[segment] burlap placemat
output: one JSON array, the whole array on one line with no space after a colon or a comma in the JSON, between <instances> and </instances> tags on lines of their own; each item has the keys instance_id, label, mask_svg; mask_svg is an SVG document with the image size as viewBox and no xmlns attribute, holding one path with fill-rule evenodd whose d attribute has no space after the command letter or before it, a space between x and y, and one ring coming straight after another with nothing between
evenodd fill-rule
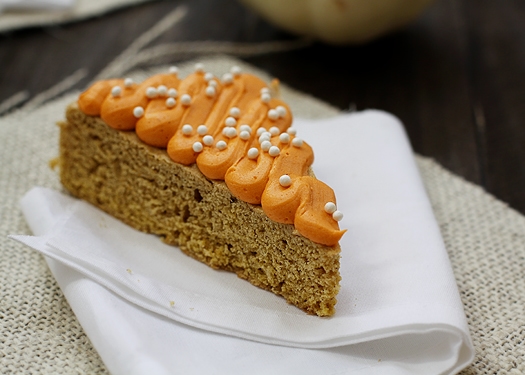
<instances>
[{"instance_id":1,"label":"burlap placemat","mask_svg":"<svg viewBox=\"0 0 525 375\"><path fill-rule=\"evenodd\" d=\"M30 233L18 207L18 201L32 186L39 185L61 190L56 171L49 167L48 162L57 155L58 128L54 123L62 119L65 106L76 98L75 92L36 108L23 108L0 119L0 134L2 145L0 149L0 213L0 274L4 277L0 287L0 360L2 373L107 373L106 369L79 324L41 256L18 243L7 239L9 233ZM476 186L449 172L431 160L415 155L416 159L444 238L464 305L476 351L476 361L462 374L525 374L525 218ZM323 117L335 115L338 110L302 93L283 87L282 95L291 105L295 115L303 117ZM223 72L238 61L223 57L204 60L208 70ZM243 70L253 69L243 64ZM145 73L137 72L136 78Z\"/></svg>"}]
</instances>

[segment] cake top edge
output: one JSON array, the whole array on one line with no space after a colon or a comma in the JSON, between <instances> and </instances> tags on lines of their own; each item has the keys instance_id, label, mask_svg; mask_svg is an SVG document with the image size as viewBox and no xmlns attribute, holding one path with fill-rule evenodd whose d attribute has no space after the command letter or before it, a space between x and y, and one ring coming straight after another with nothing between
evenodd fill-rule
<instances>
[{"instance_id":1,"label":"cake top edge","mask_svg":"<svg viewBox=\"0 0 525 375\"><path fill-rule=\"evenodd\" d=\"M311 175L309 171L314 159L313 151L309 144L297 136L297 131L292 126L293 117L289 105L279 98L278 80L274 81L269 85L255 75L244 73L235 65L220 78L205 70L203 64L195 64L195 71L181 80L177 67L171 67L168 72L154 75L138 84L129 78L108 79L96 82L80 95L77 102L79 110L86 115L100 117L108 126L121 131L135 131L139 139L148 145L166 150L169 157L174 162L186 165L196 164L198 168L209 180L223 180L236 198L249 203L259 205L270 219L285 224L293 224L298 233L316 243L331 247L336 246L346 230L340 230L338 222L342 219L342 214L337 208L335 194L329 186Z\"/></svg>"}]
</instances>

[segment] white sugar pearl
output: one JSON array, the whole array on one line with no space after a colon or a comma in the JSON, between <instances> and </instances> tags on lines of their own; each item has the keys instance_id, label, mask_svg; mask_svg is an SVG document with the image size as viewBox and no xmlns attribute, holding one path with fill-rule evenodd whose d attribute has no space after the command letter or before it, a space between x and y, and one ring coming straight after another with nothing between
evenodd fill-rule
<instances>
[{"instance_id":1,"label":"white sugar pearl","mask_svg":"<svg viewBox=\"0 0 525 375\"><path fill-rule=\"evenodd\" d=\"M191 135L193 131L193 127L189 124L184 124L182 128L182 133L185 135Z\"/></svg>"},{"instance_id":2,"label":"white sugar pearl","mask_svg":"<svg viewBox=\"0 0 525 375\"><path fill-rule=\"evenodd\" d=\"M209 135L205 135L202 140L203 140L204 145L209 146L211 146L212 145L214 140L213 136Z\"/></svg>"},{"instance_id":3,"label":"white sugar pearl","mask_svg":"<svg viewBox=\"0 0 525 375\"><path fill-rule=\"evenodd\" d=\"M225 134L224 135L229 138L233 138L237 136L237 130L233 127L229 127L224 129L225 130Z\"/></svg>"},{"instance_id":4,"label":"white sugar pearl","mask_svg":"<svg viewBox=\"0 0 525 375\"><path fill-rule=\"evenodd\" d=\"M111 95L114 97L120 97L122 92L122 90L120 86L114 86L111 90Z\"/></svg>"},{"instance_id":5,"label":"white sugar pearl","mask_svg":"<svg viewBox=\"0 0 525 375\"><path fill-rule=\"evenodd\" d=\"M240 114L240 109L237 107L232 107L230 110L230 116L234 117L235 118L239 118Z\"/></svg>"},{"instance_id":6,"label":"white sugar pearl","mask_svg":"<svg viewBox=\"0 0 525 375\"><path fill-rule=\"evenodd\" d=\"M190 105L191 103L192 98L191 97L189 94L183 94L180 99L182 104L186 106Z\"/></svg>"},{"instance_id":7,"label":"white sugar pearl","mask_svg":"<svg viewBox=\"0 0 525 375\"><path fill-rule=\"evenodd\" d=\"M237 76L241 74L241 68L238 66L233 66L230 70L230 71L233 76Z\"/></svg>"},{"instance_id":8,"label":"white sugar pearl","mask_svg":"<svg viewBox=\"0 0 525 375\"><path fill-rule=\"evenodd\" d=\"M275 146L271 146L268 151L269 155L273 157L275 157L279 155L280 154L280 150L279 147Z\"/></svg>"},{"instance_id":9,"label":"white sugar pearl","mask_svg":"<svg viewBox=\"0 0 525 375\"><path fill-rule=\"evenodd\" d=\"M272 146L271 142L267 141L263 141L261 144L261 149L264 151L268 151Z\"/></svg>"},{"instance_id":10,"label":"white sugar pearl","mask_svg":"<svg viewBox=\"0 0 525 375\"><path fill-rule=\"evenodd\" d=\"M243 140L248 140L250 137L250 133L247 131L244 130L239 133L239 137Z\"/></svg>"},{"instance_id":11,"label":"white sugar pearl","mask_svg":"<svg viewBox=\"0 0 525 375\"><path fill-rule=\"evenodd\" d=\"M268 93L264 93L262 94L261 95L261 101L265 103L266 103L270 102L271 98L270 94Z\"/></svg>"},{"instance_id":12,"label":"white sugar pearl","mask_svg":"<svg viewBox=\"0 0 525 375\"><path fill-rule=\"evenodd\" d=\"M214 78L214 75L212 73L208 72L204 75L204 78L207 83L208 82Z\"/></svg>"},{"instance_id":13,"label":"white sugar pearl","mask_svg":"<svg viewBox=\"0 0 525 375\"><path fill-rule=\"evenodd\" d=\"M278 106L275 108L280 118L282 118L286 116L287 112L286 108L283 106Z\"/></svg>"},{"instance_id":14,"label":"white sugar pearl","mask_svg":"<svg viewBox=\"0 0 525 375\"><path fill-rule=\"evenodd\" d=\"M297 134L297 130L295 128L291 127L287 129L287 133L294 136Z\"/></svg>"},{"instance_id":15,"label":"white sugar pearl","mask_svg":"<svg viewBox=\"0 0 525 375\"><path fill-rule=\"evenodd\" d=\"M343 218L343 213L340 211L336 210L332 215L333 219L336 221L341 221Z\"/></svg>"},{"instance_id":16,"label":"white sugar pearl","mask_svg":"<svg viewBox=\"0 0 525 375\"><path fill-rule=\"evenodd\" d=\"M220 150L222 150L226 149L227 145L226 142L221 140L216 143L216 148Z\"/></svg>"},{"instance_id":17,"label":"white sugar pearl","mask_svg":"<svg viewBox=\"0 0 525 375\"><path fill-rule=\"evenodd\" d=\"M176 104L176 100L174 98L170 97L168 98L167 98L165 103L168 108L173 108Z\"/></svg>"},{"instance_id":18,"label":"white sugar pearl","mask_svg":"<svg viewBox=\"0 0 525 375\"><path fill-rule=\"evenodd\" d=\"M299 138L294 138L292 141L292 145L295 147L302 147L303 143L303 140Z\"/></svg>"},{"instance_id":19,"label":"white sugar pearl","mask_svg":"<svg viewBox=\"0 0 525 375\"><path fill-rule=\"evenodd\" d=\"M194 152L201 152L203 150L203 146L201 142L195 142L194 144L193 142L192 148Z\"/></svg>"},{"instance_id":20,"label":"white sugar pearl","mask_svg":"<svg viewBox=\"0 0 525 375\"><path fill-rule=\"evenodd\" d=\"M133 109L133 113L134 117L139 118L143 116L144 114L144 108L140 106L138 106Z\"/></svg>"},{"instance_id":21,"label":"white sugar pearl","mask_svg":"<svg viewBox=\"0 0 525 375\"><path fill-rule=\"evenodd\" d=\"M205 91L205 92L208 97L212 97L216 94L216 90L215 87L212 86L208 86Z\"/></svg>"},{"instance_id":22,"label":"white sugar pearl","mask_svg":"<svg viewBox=\"0 0 525 375\"><path fill-rule=\"evenodd\" d=\"M287 133L281 133L279 137L281 143L286 144L290 142L290 135Z\"/></svg>"},{"instance_id":23,"label":"white sugar pearl","mask_svg":"<svg viewBox=\"0 0 525 375\"><path fill-rule=\"evenodd\" d=\"M248 158L253 159L257 158L259 154L259 150L256 148L250 148L247 154Z\"/></svg>"},{"instance_id":24,"label":"white sugar pearl","mask_svg":"<svg viewBox=\"0 0 525 375\"><path fill-rule=\"evenodd\" d=\"M281 186L285 187L289 187L291 185L292 181L290 177L291 176L284 174L286 175L282 175L279 179L279 182Z\"/></svg>"},{"instance_id":25,"label":"white sugar pearl","mask_svg":"<svg viewBox=\"0 0 525 375\"><path fill-rule=\"evenodd\" d=\"M130 78L126 78L124 81L124 85L126 88L130 88L133 84L134 83L133 79Z\"/></svg>"},{"instance_id":26,"label":"white sugar pearl","mask_svg":"<svg viewBox=\"0 0 525 375\"><path fill-rule=\"evenodd\" d=\"M256 132L257 136L258 136L262 135L265 131L266 133L266 129L263 127L259 127L257 130L257 134Z\"/></svg>"},{"instance_id":27,"label":"white sugar pearl","mask_svg":"<svg viewBox=\"0 0 525 375\"><path fill-rule=\"evenodd\" d=\"M263 94L270 94L270 89L267 87L263 87L265 88L261 88L260 92L261 96Z\"/></svg>"},{"instance_id":28,"label":"white sugar pearl","mask_svg":"<svg viewBox=\"0 0 525 375\"><path fill-rule=\"evenodd\" d=\"M156 88L154 87L148 87L146 90L146 96L151 99L156 98L158 96L158 92Z\"/></svg>"},{"instance_id":29,"label":"white sugar pearl","mask_svg":"<svg viewBox=\"0 0 525 375\"><path fill-rule=\"evenodd\" d=\"M230 73L225 73L222 77L221 81L222 79L223 84L228 85L232 83L233 81L233 75Z\"/></svg>"},{"instance_id":30,"label":"white sugar pearl","mask_svg":"<svg viewBox=\"0 0 525 375\"><path fill-rule=\"evenodd\" d=\"M177 90L173 88L169 88L171 89L168 89L167 94L169 97L176 98L178 93L177 94Z\"/></svg>"},{"instance_id":31,"label":"white sugar pearl","mask_svg":"<svg viewBox=\"0 0 525 375\"><path fill-rule=\"evenodd\" d=\"M266 141L270 141L271 139L271 134L267 132L263 132L259 138L258 137L258 142L261 144Z\"/></svg>"},{"instance_id":32,"label":"white sugar pearl","mask_svg":"<svg viewBox=\"0 0 525 375\"><path fill-rule=\"evenodd\" d=\"M250 126L246 124L244 124L239 127L240 132L241 131L246 131L250 133L250 135L252 131Z\"/></svg>"},{"instance_id":33,"label":"white sugar pearl","mask_svg":"<svg viewBox=\"0 0 525 375\"><path fill-rule=\"evenodd\" d=\"M171 66L169 69L169 73L177 75L179 71L179 69L175 66Z\"/></svg>"},{"instance_id":34,"label":"white sugar pearl","mask_svg":"<svg viewBox=\"0 0 525 375\"><path fill-rule=\"evenodd\" d=\"M214 79L213 79L209 81L208 84L208 85L216 88L218 84L216 80Z\"/></svg>"},{"instance_id":35,"label":"white sugar pearl","mask_svg":"<svg viewBox=\"0 0 525 375\"><path fill-rule=\"evenodd\" d=\"M329 214L333 214L336 210L337 209L335 203L331 202L327 202L324 207L325 212L327 212Z\"/></svg>"},{"instance_id":36,"label":"white sugar pearl","mask_svg":"<svg viewBox=\"0 0 525 375\"><path fill-rule=\"evenodd\" d=\"M237 122L235 118L230 116L231 117L227 117L225 121L225 125L228 127L236 126Z\"/></svg>"},{"instance_id":37,"label":"white sugar pearl","mask_svg":"<svg viewBox=\"0 0 525 375\"><path fill-rule=\"evenodd\" d=\"M197 133L200 135L205 135L207 133L208 129L206 125L199 125L197 129Z\"/></svg>"},{"instance_id":38,"label":"white sugar pearl","mask_svg":"<svg viewBox=\"0 0 525 375\"><path fill-rule=\"evenodd\" d=\"M167 96L167 94L168 88L164 85L159 85L157 88L158 95L163 96Z\"/></svg>"},{"instance_id":39,"label":"white sugar pearl","mask_svg":"<svg viewBox=\"0 0 525 375\"><path fill-rule=\"evenodd\" d=\"M204 72L204 65L201 63L196 63L195 66L195 72L201 73Z\"/></svg>"},{"instance_id":40,"label":"white sugar pearl","mask_svg":"<svg viewBox=\"0 0 525 375\"><path fill-rule=\"evenodd\" d=\"M269 119L273 121L277 120L279 118L279 114L278 114L277 110L273 109L270 109L267 114Z\"/></svg>"},{"instance_id":41,"label":"white sugar pearl","mask_svg":"<svg viewBox=\"0 0 525 375\"><path fill-rule=\"evenodd\" d=\"M272 136L276 136L276 135L280 134L280 129L277 127L274 126L270 128L269 131Z\"/></svg>"}]
</instances>

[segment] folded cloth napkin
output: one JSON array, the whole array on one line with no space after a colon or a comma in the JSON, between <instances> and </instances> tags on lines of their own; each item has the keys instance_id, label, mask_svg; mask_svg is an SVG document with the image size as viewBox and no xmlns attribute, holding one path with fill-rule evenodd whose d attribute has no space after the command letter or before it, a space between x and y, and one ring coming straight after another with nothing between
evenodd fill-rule
<instances>
[{"instance_id":1,"label":"folded cloth napkin","mask_svg":"<svg viewBox=\"0 0 525 375\"><path fill-rule=\"evenodd\" d=\"M450 263L402 126L396 118L381 111L364 111L321 120L294 120L298 135L312 145L315 155L314 169L318 178L332 186L336 193L338 207L345 215L339 225L349 231L342 237L341 284L336 313L331 319L310 316L270 293L259 289L229 273L214 270L186 256L176 248L163 244L157 237L136 231L86 203L47 189L34 188L21 201L23 212L35 236L10 236L45 255L50 267L77 317L110 371L115 374L221 374L351 374L430 374L455 373L473 361L474 351Z\"/></svg>"},{"instance_id":2,"label":"folded cloth napkin","mask_svg":"<svg viewBox=\"0 0 525 375\"><path fill-rule=\"evenodd\" d=\"M67 9L73 7L75 3L75 0L0 0L0 12L4 10L48 10L50 11Z\"/></svg>"}]
</instances>

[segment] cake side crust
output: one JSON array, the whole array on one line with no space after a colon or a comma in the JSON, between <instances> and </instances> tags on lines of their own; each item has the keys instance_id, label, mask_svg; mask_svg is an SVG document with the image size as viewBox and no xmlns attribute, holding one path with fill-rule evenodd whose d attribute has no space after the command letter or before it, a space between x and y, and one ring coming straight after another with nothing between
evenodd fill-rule
<instances>
[{"instance_id":1,"label":"cake side crust","mask_svg":"<svg viewBox=\"0 0 525 375\"><path fill-rule=\"evenodd\" d=\"M292 225L278 223L269 219L260 207L236 199L230 192L223 181L210 181L194 166L185 166L171 161L164 150L147 146L132 132L117 131L107 126L100 118L87 116L73 104L66 109L67 122L61 124L60 141L60 176L63 186L75 196L91 203L138 230L161 236L165 242L178 246L188 255L214 268L233 272L257 286L282 296L290 303L311 314L330 316L335 312L336 296L339 290L339 246L329 247L317 244L297 233Z\"/></svg>"}]
</instances>

